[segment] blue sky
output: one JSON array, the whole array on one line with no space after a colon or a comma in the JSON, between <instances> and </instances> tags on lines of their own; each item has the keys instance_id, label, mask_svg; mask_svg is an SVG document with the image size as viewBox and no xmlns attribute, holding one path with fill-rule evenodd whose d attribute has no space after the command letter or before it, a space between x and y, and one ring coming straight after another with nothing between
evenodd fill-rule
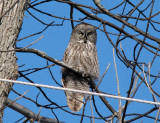
<instances>
[{"instance_id":1,"label":"blue sky","mask_svg":"<svg viewBox=\"0 0 160 123\"><path fill-rule=\"evenodd\" d=\"M65 20L63 26L54 26L50 27L43 33L38 35L21 41L17 43L17 47L22 47L26 46L35 41L43 35L44 36L41 40L30 47L30 48L34 48L44 52L48 55L58 60L61 60L69 41L72 30L70 21ZM97 45L98 55L100 67L100 75L102 75L109 63L111 64L99 88L102 91L111 94L117 95L117 87L116 76L113 59L113 46L109 42L104 33L98 30L97 31L98 35L97 40ZM18 70L23 70L31 68L38 68L43 67L47 65L46 60L37 56L33 54L25 53L17 53L18 61L18 66L25 65ZM121 96L127 96L127 92L130 84L132 71L125 66L116 56L116 61L119 80ZM56 2L49 2L39 6L37 8L50 13L54 15L62 17L69 18L70 9L69 5ZM40 31L46 27L39 22L33 18L26 12L25 13L24 21L22 27L22 31L20 32L19 39L29 35ZM49 71L46 69L27 76L36 83L57 86L50 76ZM53 101L60 105L67 105L65 95L63 91L54 90L43 88L49 98ZM19 85L15 84L13 89L22 94L28 90L30 91L25 95L35 100L39 90L34 87L27 86L23 85ZM146 104L136 103L134 102L129 105L127 112L132 112L142 113L152 108L153 106ZM134 46L137 43L128 37L122 44L123 49L126 53L126 55L130 60L134 60L132 54ZM73 116L64 112L60 110L54 110L60 121L63 121L67 123L79 121L81 117L77 116ZM11 123L23 117L22 115L16 112L11 109L7 108L4 115L4 123ZM50 23L55 20L55 24L61 24L62 20L54 18L49 17L45 15L39 13L31 9L29 9L30 12L40 19L47 23ZM136 98L148 100L152 100L151 94L143 83L135 97ZM33 111L36 113L41 109L31 102L22 98L15 102L17 102ZM104 105L99 98L100 97L95 97L97 106L102 114L102 115L107 116L112 114ZM152 54L145 50L144 49L141 55L140 61L149 63L152 60L153 56ZM56 66L51 68L53 74L57 81L61 84L61 77L60 66ZM117 1L109 1L102 0L101 2L106 9L110 9L116 5L118 5ZM41 111L40 115L52 118L55 118L51 111L43 108ZM107 16L98 15L102 18L121 27L122 24ZM118 111L118 100L106 98L113 107ZM82 0L81 1L73 0L73 1L78 3L85 4L95 7L91 0L86 1ZM75 20L85 17L81 13L75 10L73 15ZM41 93L38 98L38 103L43 104L48 104L48 103ZM156 73L160 70L156 66L159 65L158 58L157 58L151 70ZM88 101L85 113L91 116L90 103ZM15 100L18 96L11 91L9 98ZM138 24L138 26L143 30L147 27L145 22ZM118 33L116 30L110 27L106 26L108 31L114 33ZM96 26L99 26L99 23L95 21L84 21L90 23ZM121 14L122 7L112 12L116 14ZM130 33L137 34L127 27L124 28ZM158 37L156 33L152 33L153 30L152 27L148 31L153 35ZM116 42L117 36L110 35L112 40ZM89 118L84 118L84 123L90 122ZM147 4L146 0L140 8L144 8ZM142 120L145 122L151 120L144 118L138 121ZM104 122L103 120L94 120L99 123ZM126 11L130 10L130 6L128 4ZM17 80L26 81L26 79L20 78ZM153 12L153 14L158 11L156 8ZM95 111L93 116L98 117ZM155 9L158 5L158 3L155 3ZM133 23L134 21L133 19L128 22ZM137 0L134 4L141 2ZM152 114L156 117L156 112ZM137 12L132 15L136 16ZM158 84L155 89L159 88ZM126 103L122 100L122 104ZM149 11L145 13L148 15ZM81 114L82 110L78 113ZM49 64L53 64L50 61ZM65 109L69 110L68 108Z\"/></svg>"}]
</instances>

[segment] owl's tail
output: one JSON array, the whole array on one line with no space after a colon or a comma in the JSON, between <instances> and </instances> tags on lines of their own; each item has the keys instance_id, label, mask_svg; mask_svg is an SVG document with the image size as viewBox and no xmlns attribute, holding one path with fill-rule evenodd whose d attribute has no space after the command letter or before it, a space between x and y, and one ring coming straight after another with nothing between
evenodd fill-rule
<instances>
[{"instance_id":1,"label":"owl's tail","mask_svg":"<svg viewBox=\"0 0 160 123\"><path fill-rule=\"evenodd\" d=\"M67 99L67 103L69 108L74 112L78 112L82 107L84 102L83 103L84 97L87 98L88 96L88 95L80 93L68 91L64 92L66 93ZM64 87L72 89L87 91L89 91L89 86L87 82L81 81L77 81L73 80L75 81L69 81Z\"/></svg>"},{"instance_id":2,"label":"owl's tail","mask_svg":"<svg viewBox=\"0 0 160 123\"><path fill-rule=\"evenodd\" d=\"M83 100L84 96L82 94L73 92L71 93L66 92L67 100L68 107L74 112L77 112L82 108L83 104Z\"/></svg>"}]
</instances>

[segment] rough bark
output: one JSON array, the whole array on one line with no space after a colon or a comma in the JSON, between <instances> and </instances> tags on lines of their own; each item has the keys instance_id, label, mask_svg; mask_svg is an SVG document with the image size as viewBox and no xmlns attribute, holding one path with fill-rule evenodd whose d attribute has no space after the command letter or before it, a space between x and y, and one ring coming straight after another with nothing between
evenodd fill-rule
<instances>
[{"instance_id":1,"label":"rough bark","mask_svg":"<svg viewBox=\"0 0 160 123\"><path fill-rule=\"evenodd\" d=\"M18 75L18 66L16 62L16 60L17 60L15 51L7 52L3 52L1 51L14 50L16 46L16 42L22 23L24 15L24 9L26 1L27 0L2 0L0 3L0 7L2 8L0 14L0 78L15 80L17 79ZM11 89L13 85L13 84L10 83L0 82L0 123L2 123L3 114L3 110L6 103L7 98Z\"/></svg>"}]
</instances>

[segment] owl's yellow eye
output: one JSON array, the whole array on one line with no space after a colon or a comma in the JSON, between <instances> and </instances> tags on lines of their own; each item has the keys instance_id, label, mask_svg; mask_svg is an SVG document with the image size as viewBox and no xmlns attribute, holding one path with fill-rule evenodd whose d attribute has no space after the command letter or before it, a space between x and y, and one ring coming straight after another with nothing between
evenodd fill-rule
<instances>
[{"instance_id":1,"label":"owl's yellow eye","mask_svg":"<svg viewBox=\"0 0 160 123\"><path fill-rule=\"evenodd\" d=\"M83 36L83 33L80 32L79 35L82 36Z\"/></svg>"}]
</instances>

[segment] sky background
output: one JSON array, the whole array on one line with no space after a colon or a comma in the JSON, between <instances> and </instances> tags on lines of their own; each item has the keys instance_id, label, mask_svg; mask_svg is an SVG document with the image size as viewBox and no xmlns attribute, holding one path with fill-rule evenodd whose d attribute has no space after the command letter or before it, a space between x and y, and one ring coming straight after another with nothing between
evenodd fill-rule
<instances>
[{"instance_id":1,"label":"sky background","mask_svg":"<svg viewBox=\"0 0 160 123\"><path fill-rule=\"evenodd\" d=\"M62 26L53 26L48 28L47 30L40 34L30 38L28 38L17 43L17 47L24 47L37 40L43 35L44 37L39 41L29 48L34 48L44 52L49 56L53 58L58 60L62 60L64 53L69 41L72 30L70 21L65 20ZM104 33L98 30L97 31L97 48L99 61L100 71L100 75L104 75L103 74L109 63L111 64L102 82L99 87L100 90L107 93L117 95L117 85L116 76L113 59L113 46L109 42ZM46 60L37 56L33 54L27 53L17 53L18 61L18 65L24 67L20 67L19 70L25 70L31 68L39 68L43 67L47 65ZM127 96L127 92L130 84L132 71L125 66L116 56L116 60L120 89L121 96ZM62 17L69 18L70 14L70 7L69 5L56 2L52 1L35 7L41 10L52 14L58 16ZM20 33L19 38L20 39L24 37L43 30L46 26L42 24L33 18L25 11L24 23L23 21L22 29ZM44 69L28 76L30 79L36 83L57 86L50 76L48 69ZM60 105L67 105L66 99L65 95L63 91L49 89L43 88L44 91L50 99ZM28 90L29 92L24 96L26 96L36 101L36 97L39 92L37 88L28 86L15 84L13 87L13 89L22 94ZM133 102L128 107L127 113L134 113L132 112L142 113L154 107L151 105ZM60 121L63 121L67 123L76 122L80 120L81 116L73 116L60 110L54 110ZM22 115L9 108L6 108L4 116L4 123L10 123L14 122L23 117ZM132 52L136 43L128 37L122 44L123 49L126 53L127 58L133 60ZM45 15L39 13L32 9L29 9L30 12L40 19L47 23L56 22L53 24L61 24L62 20L54 18L49 17ZM136 95L135 98L148 100L152 100L151 94L143 83ZM22 98L16 101L16 102L28 108L36 113L41 109L31 102ZM95 96L97 106L101 113L105 116L111 115L111 113L104 105L99 98ZM152 60L153 56L152 54L145 50L142 51L139 61L148 63ZM51 68L51 70L56 80L61 84L61 77L60 66L56 66ZM118 5L117 1L112 0L102 0L101 3L107 9L109 9L117 5ZM51 111L43 108L41 111L40 115L48 117L55 119L55 118ZM96 8L91 0L72 0L75 2L94 7ZM98 15L102 18L121 27L122 24L107 16ZM118 111L118 100L114 99L106 98L113 107ZM159 68L157 67L159 64L159 59L157 58L151 70L151 71L155 73L159 72ZM79 12L76 9L73 14L75 20L79 20L79 18L84 18L84 15ZM49 104L48 103L41 93L38 98L38 103L43 104ZM85 114L91 115L90 103L88 102L86 107ZM146 22L142 22L137 25L144 31L146 27ZM13 100L19 96L12 92L11 91L9 98ZM107 30L110 32L119 34L116 30L110 27L106 26ZM88 21L84 21L99 27L99 23L95 21L90 20ZM156 2L154 7L153 14L160 10L157 9L160 3ZM122 6L111 13L121 14ZM152 33L153 29L151 26L148 31L154 36L159 37L157 33ZM154 121L146 118L143 118L138 121L148 122L152 122ZM141 9L145 8L149 1L145 1L140 8ZM125 27L128 32L134 34L138 34L133 31L127 27ZM117 36L110 35L113 41L116 41ZM89 118L84 118L84 123L90 122ZM138 0L133 2L136 6L141 0ZM128 4L126 11L127 13L131 8ZM103 120L94 120L99 123L103 123ZM23 81L28 81L23 78L19 78L18 80ZM137 16L138 12L136 12L132 15ZM130 23L134 23L134 20L129 20ZM93 116L98 117L95 111ZM149 15L149 10L144 14ZM159 89L160 85L159 85L154 88ZM156 115L157 111L151 114ZM144 39L140 35L139 38ZM122 105L126 102L122 101ZM79 24L75 22L74 25ZM81 114L82 110L78 113ZM50 61L49 64L53 64ZM120 0L119 3L122 1ZM68 108L65 109L69 110Z\"/></svg>"}]
</instances>

